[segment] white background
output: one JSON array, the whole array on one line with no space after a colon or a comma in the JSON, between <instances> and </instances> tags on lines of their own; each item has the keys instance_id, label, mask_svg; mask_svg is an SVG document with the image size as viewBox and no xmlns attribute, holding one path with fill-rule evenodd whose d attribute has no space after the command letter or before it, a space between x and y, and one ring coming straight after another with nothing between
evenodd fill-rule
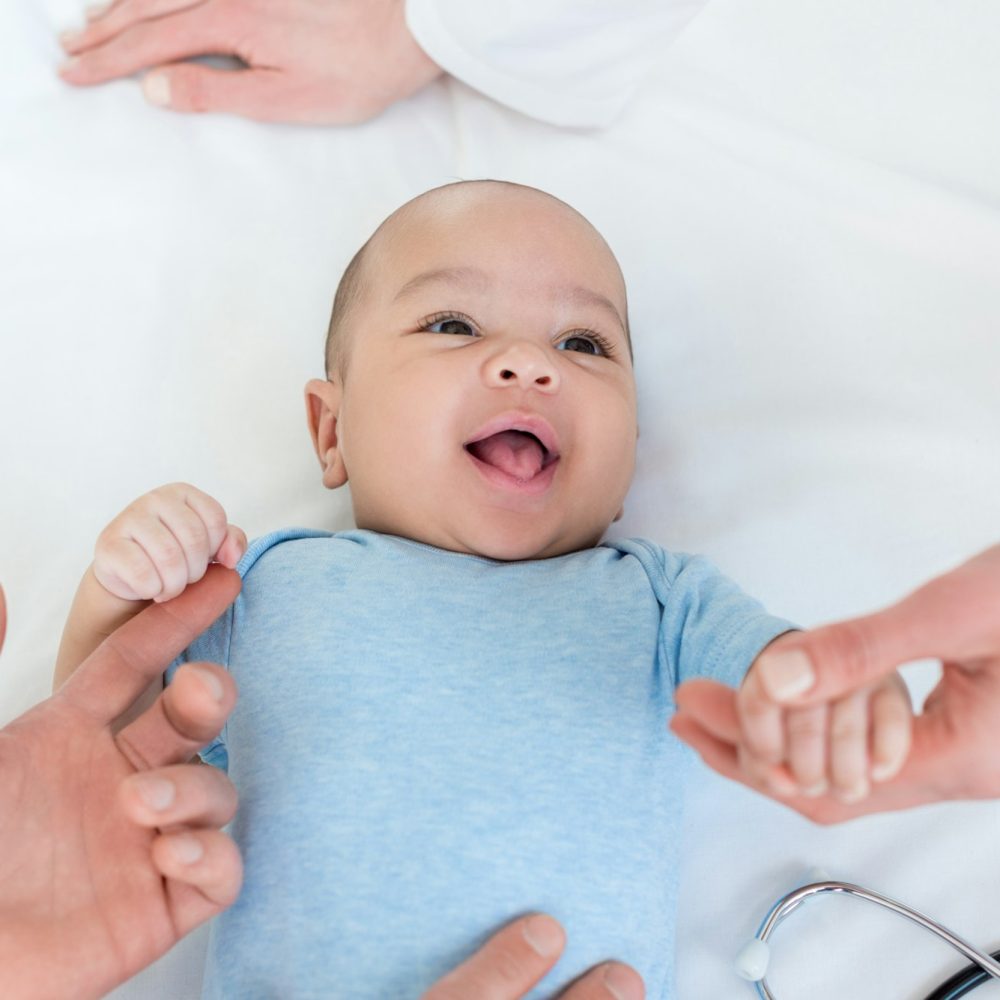
<instances>
[{"instance_id":1,"label":"white background","mask_svg":"<svg viewBox=\"0 0 1000 1000\"><path fill-rule=\"evenodd\" d=\"M492 176L537 185L571 202L594 222L617 252L627 279L642 405L638 477L617 534L645 534L673 548L704 552L776 612L809 625L877 607L1000 538L1000 214L999 70L1000 11L988 0L715 0L667 51L625 115L608 130L555 129L504 109L454 81L441 81L367 125L349 129L267 126L219 116L185 117L146 106L134 79L77 91L58 81L55 31L75 23L76 2L9 0L0 9L0 483L0 570L12 620L0 670L0 722L45 696L61 625L100 528L131 499L155 485L184 478L215 494L251 536L281 525L346 526L348 498L323 491L305 431L301 385L321 372L322 344L334 288L345 263L383 217L412 195L452 179ZM688 813L677 950L681 1000L740 1000L753 992L732 974L730 960L772 902L812 864L907 900L989 949L1000 946L1000 806L957 803L821 829L700 769ZM851 900L822 900L776 934L773 985L782 1000L921 996L959 961L902 922ZM196 995L199 936L120 994L177 1000ZM926 665L913 673L918 696L933 676Z\"/></svg>"}]
</instances>

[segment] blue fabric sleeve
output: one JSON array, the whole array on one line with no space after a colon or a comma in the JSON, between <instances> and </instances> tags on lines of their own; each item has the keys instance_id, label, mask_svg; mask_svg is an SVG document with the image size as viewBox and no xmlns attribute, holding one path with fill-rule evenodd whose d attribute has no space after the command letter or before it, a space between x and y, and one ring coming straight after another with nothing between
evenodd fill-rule
<instances>
[{"instance_id":1,"label":"blue fabric sleeve","mask_svg":"<svg viewBox=\"0 0 1000 1000\"><path fill-rule=\"evenodd\" d=\"M643 563L661 605L660 654L672 670L676 686L695 677L709 678L737 688L755 658L771 641L784 632L800 628L792 622L768 613L760 602L745 593L704 556L670 552L645 539L631 539L624 543L616 542L616 547L629 551Z\"/></svg>"}]
</instances>

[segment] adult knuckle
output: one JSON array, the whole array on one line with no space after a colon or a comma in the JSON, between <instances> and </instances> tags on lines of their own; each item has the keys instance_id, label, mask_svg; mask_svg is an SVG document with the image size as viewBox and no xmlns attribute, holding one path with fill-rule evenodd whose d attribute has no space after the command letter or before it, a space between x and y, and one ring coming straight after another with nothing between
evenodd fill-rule
<instances>
[{"instance_id":1,"label":"adult knuckle","mask_svg":"<svg viewBox=\"0 0 1000 1000\"><path fill-rule=\"evenodd\" d=\"M822 651L823 659L836 665L838 677L848 684L859 684L870 677L873 667L877 664L879 644L875 630L865 619L855 619L821 629Z\"/></svg>"}]
</instances>

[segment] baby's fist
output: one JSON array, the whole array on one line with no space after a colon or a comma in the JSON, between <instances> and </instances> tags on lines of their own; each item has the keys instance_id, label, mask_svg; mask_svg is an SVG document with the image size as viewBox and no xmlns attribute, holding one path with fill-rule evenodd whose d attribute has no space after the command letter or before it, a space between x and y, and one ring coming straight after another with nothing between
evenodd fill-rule
<instances>
[{"instance_id":1,"label":"baby's fist","mask_svg":"<svg viewBox=\"0 0 1000 1000\"><path fill-rule=\"evenodd\" d=\"M913 712L907 688L901 676L895 672L829 701L803 707L783 707L772 700L763 684L755 661L737 695L737 709L742 737L738 750L741 769L747 780L782 797L800 794L815 797L830 792L844 803L856 803L870 794L872 783L890 780L903 766L911 745Z\"/></svg>"},{"instance_id":2,"label":"baby's fist","mask_svg":"<svg viewBox=\"0 0 1000 1000\"><path fill-rule=\"evenodd\" d=\"M210 496L185 483L175 483L158 488L134 501L104 529L97 541L93 571L99 583L110 593L126 600L151 600L165 602L179 595L188 585L202 579L211 560L233 569L247 548L247 538L240 528L229 524L223 507Z\"/></svg>"}]
</instances>

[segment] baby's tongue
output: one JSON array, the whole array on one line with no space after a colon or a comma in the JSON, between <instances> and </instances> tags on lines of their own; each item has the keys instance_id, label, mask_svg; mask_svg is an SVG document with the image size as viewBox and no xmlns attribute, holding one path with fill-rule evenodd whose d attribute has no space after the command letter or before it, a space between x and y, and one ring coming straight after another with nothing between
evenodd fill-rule
<instances>
[{"instance_id":1,"label":"baby's tongue","mask_svg":"<svg viewBox=\"0 0 1000 1000\"><path fill-rule=\"evenodd\" d=\"M481 461L497 468L509 475L522 480L532 479L541 470L544 457L542 446L532 435L517 430L506 430L468 445L469 451Z\"/></svg>"}]
</instances>

